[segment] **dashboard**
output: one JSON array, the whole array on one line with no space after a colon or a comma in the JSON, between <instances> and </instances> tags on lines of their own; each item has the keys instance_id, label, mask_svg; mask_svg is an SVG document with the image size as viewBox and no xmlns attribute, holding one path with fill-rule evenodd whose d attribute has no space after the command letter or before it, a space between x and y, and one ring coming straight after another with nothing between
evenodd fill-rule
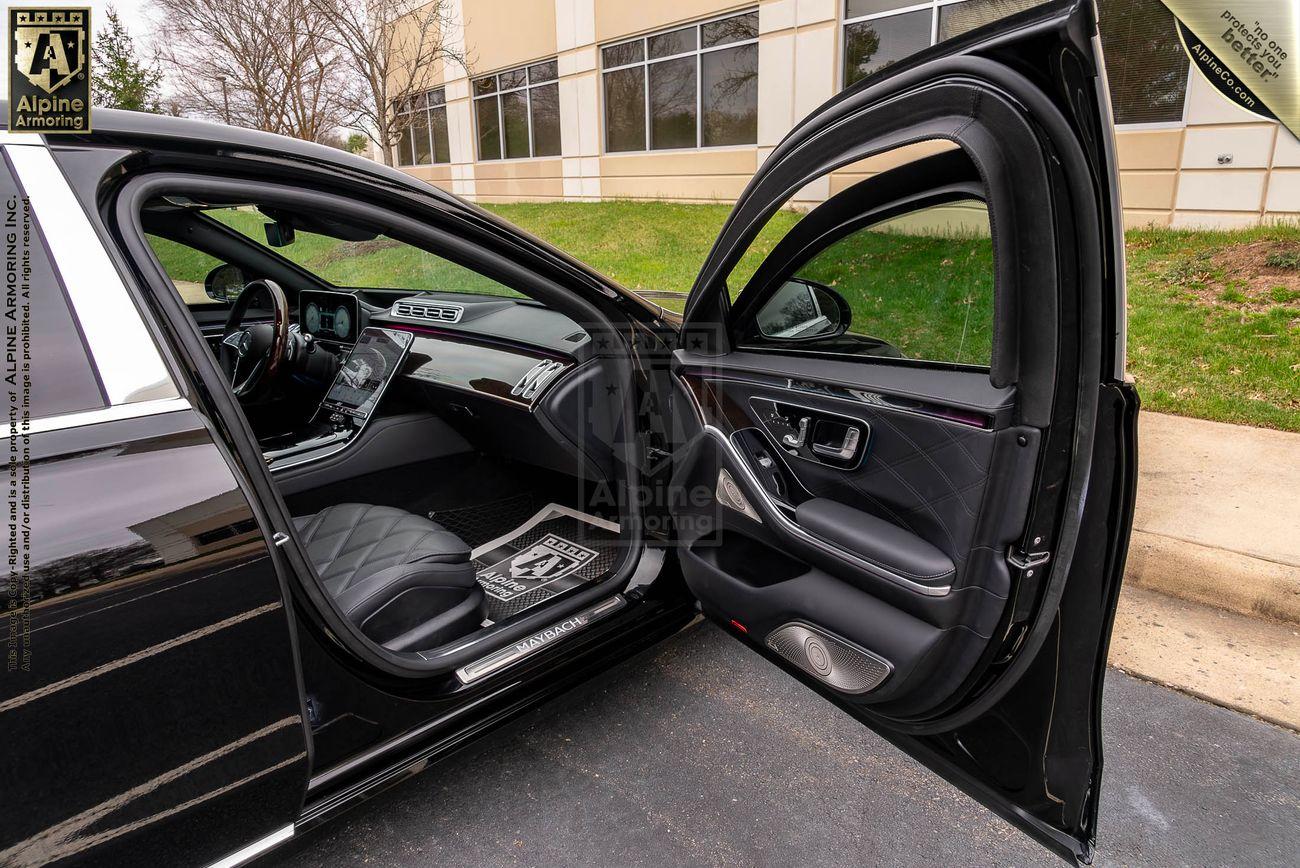
<instances>
[{"instance_id":1,"label":"dashboard","mask_svg":"<svg viewBox=\"0 0 1300 868\"><path fill-rule=\"evenodd\" d=\"M595 364L594 344L587 331L567 316L529 300L454 293L400 293L390 290L359 289L352 293L302 289L298 301L300 327L339 358L339 371L325 392L312 423L317 427L307 439L295 432L282 442L264 442L264 451L276 471L320 460L370 441L363 431L372 419L399 419L419 412L441 420L480 450L575 475L609 479L614 467L603 456L611 450L592 446L596 414L589 411L607 398L603 365ZM614 434L606 431L596 439L607 442ZM386 431L387 421L376 424L376 431Z\"/></svg>"},{"instance_id":2,"label":"dashboard","mask_svg":"<svg viewBox=\"0 0 1300 868\"><path fill-rule=\"evenodd\" d=\"M343 363L369 326L411 335L409 351L392 377L398 381L468 393L526 410L531 409L547 390L592 356L592 342L587 332L570 317L529 300L476 294L433 292L400 294L391 290L362 289L343 291L302 289L296 300L299 328L329 348Z\"/></svg>"}]
</instances>

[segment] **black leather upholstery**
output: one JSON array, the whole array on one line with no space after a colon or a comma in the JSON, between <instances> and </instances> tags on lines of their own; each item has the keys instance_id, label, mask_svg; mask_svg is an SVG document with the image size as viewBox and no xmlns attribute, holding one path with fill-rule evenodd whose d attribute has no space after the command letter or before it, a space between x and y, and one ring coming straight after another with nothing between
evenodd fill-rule
<instances>
[{"instance_id":1,"label":"black leather upholstery","mask_svg":"<svg viewBox=\"0 0 1300 868\"><path fill-rule=\"evenodd\" d=\"M310 516L295 518L296 528L325 587L343 613L374 640L395 651L429 649L478 627L485 616L485 597L476 579L467 544L433 521L392 507L361 504L338 504Z\"/></svg>"},{"instance_id":2,"label":"black leather upholstery","mask_svg":"<svg viewBox=\"0 0 1300 868\"><path fill-rule=\"evenodd\" d=\"M815 498L799 504L796 510L796 523L811 533L915 582L933 586L942 586L950 583L955 573L953 561L939 549L912 533L859 509L826 498Z\"/></svg>"}]
</instances>

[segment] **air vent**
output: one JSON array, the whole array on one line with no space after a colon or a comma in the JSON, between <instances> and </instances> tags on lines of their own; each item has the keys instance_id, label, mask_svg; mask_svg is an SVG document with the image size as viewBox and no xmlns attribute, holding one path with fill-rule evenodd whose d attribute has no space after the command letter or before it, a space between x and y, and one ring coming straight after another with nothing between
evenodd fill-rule
<instances>
[{"instance_id":1,"label":"air vent","mask_svg":"<svg viewBox=\"0 0 1300 868\"><path fill-rule=\"evenodd\" d=\"M511 395L532 401L542 390L566 366L561 362L550 360L545 360L538 363L527 371L520 379L511 390Z\"/></svg>"},{"instance_id":2,"label":"air vent","mask_svg":"<svg viewBox=\"0 0 1300 868\"><path fill-rule=\"evenodd\" d=\"M458 323L463 316L464 308L460 305L451 303L428 301L417 299L403 299L396 302L392 307L390 313L394 316L409 319L440 323Z\"/></svg>"}]
</instances>

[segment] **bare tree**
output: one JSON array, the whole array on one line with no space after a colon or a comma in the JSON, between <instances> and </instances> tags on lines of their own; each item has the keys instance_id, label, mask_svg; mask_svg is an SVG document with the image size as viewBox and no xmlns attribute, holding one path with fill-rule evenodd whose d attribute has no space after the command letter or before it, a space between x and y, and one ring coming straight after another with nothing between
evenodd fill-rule
<instances>
[{"instance_id":1,"label":"bare tree","mask_svg":"<svg viewBox=\"0 0 1300 868\"><path fill-rule=\"evenodd\" d=\"M327 24L309 0L153 0L159 27L156 37L159 56L168 68L175 106L184 113L315 141L337 130L345 114L342 95L344 85L342 58L333 41L322 37Z\"/></svg>"},{"instance_id":2,"label":"bare tree","mask_svg":"<svg viewBox=\"0 0 1300 868\"><path fill-rule=\"evenodd\" d=\"M344 58L348 83L343 100L348 113L347 125L365 131L383 155L386 164L393 165L393 151L413 117L402 112L420 92L429 87L437 66L467 68L468 62L463 50L448 41L451 5L450 0L306 0L328 24L327 37Z\"/></svg>"}]
</instances>

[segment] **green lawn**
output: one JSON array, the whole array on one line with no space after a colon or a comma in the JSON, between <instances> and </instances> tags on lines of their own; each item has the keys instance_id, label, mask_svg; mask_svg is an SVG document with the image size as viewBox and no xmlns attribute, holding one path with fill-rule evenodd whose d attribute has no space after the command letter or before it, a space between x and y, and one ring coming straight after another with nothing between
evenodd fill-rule
<instances>
[{"instance_id":1,"label":"green lawn","mask_svg":"<svg viewBox=\"0 0 1300 868\"><path fill-rule=\"evenodd\" d=\"M1300 226L1276 226L1233 232L1142 230L1128 233L1129 307L1129 365L1148 410L1300 431ZM987 239L863 233L806 266L802 274L835 286L851 302L855 331L891 340L908 356L987 361L990 341L991 259ZM489 209L567 251L632 289L687 292L730 207L722 205L607 202L491 205ZM281 252L338 284L505 291L432 257L373 242L345 243L299 233L299 241ZM729 281L735 291L799 216L781 211L749 251ZM200 281L212 263L195 253L159 241L164 262L176 279ZM228 219L250 235L259 231L260 216L244 211ZM680 310L681 300L655 300Z\"/></svg>"}]
</instances>

